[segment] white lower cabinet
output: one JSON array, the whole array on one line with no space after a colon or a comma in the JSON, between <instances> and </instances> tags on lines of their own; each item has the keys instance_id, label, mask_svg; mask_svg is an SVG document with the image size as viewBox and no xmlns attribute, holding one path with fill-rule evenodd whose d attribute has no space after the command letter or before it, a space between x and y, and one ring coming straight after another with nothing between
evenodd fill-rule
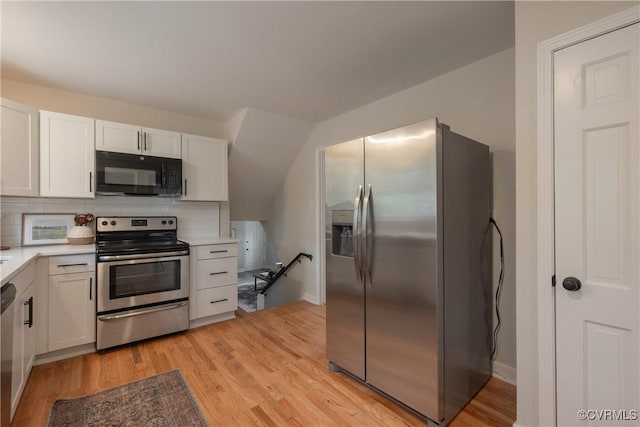
<instances>
[{"instance_id":1,"label":"white lower cabinet","mask_svg":"<svg viewBox=\"0 0 640 427\"><path fill-rule=\"evenodd\" d=\"M13 303L13 335L11 393L11 418L16 409L37 355L41 356L54 351L95 342L95 298L96 294L95 279L95 254L42 257L32 261L7 282L15 284L17 297Z\"/></svg>"},{"instance_id":2,"label":"white lower cabinet","mask_svg":"<svg viewBox=\"0 0 640 427\"><path fill-rule=\"evenodd\" d=\"M34 275L35 265L31 265L13 278L10 282L14 283L19 294L14 301L13 316L13 343L11 393L11 416L12 418L25 386L32 367L35 355L35 326L34 322L33 309L35 302L35 292Z\"/></svg>"},{"instance_id":3,"label":"white lower cabinet","mask_svg":"<svg viewBox=\"0 0 640 427\"><path fill-rule=\"evenodd\" d=\"M205 317L222 313L235 311L237 308L237 284L225 286L201 290L198 291L197 296L197 307L198 317Z\"/></svg>"},{"instance_id":4,"label":"white lower cabinet","mask_svg":"<svg viewBox=\"0 0 640 427\"><path fill-rule=\"evenodd\" d=\"M230 243L226 243L205 245L193 247L191 259L191 293L190 316L191 320L206 318L210 316L229 314L232 318L237 307L237 243Z\"/></svg>"},{"instance_id":5,"label":"white lower cabinet","mask_svg":"<svg viewBox=\"0 0 640 427\"><path fill-rule=\"evenodd\" d=\"M78 256L51 257L49 261L49 313L48 350L53 351L93 342L95 341L96 308L95 263L93 255L80 255ZM65 273L65 271L79 271Z\"/></svg>"},{"instance_id":6,"label":"white lower cabinet","mask_svg":"<svg viewBox=\"0 0 640 427\"><path fill-rule=\"evenodd\" d=\"M230 257L228 258L222 258L203 260L198 261L197 268L197 288L198 290L228 285L233 284L237 284L237 257Z\"/></svg>"}]
</instances>

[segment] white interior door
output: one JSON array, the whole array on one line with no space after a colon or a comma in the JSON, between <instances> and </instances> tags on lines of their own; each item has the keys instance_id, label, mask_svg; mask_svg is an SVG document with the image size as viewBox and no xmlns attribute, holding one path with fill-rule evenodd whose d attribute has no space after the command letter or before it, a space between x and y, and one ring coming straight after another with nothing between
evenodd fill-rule
<instances>
[{"instance_id":1,"label":"white interior door","mask_svg":"<svg viewBox=\"0 0 640 427\"><path fill-rule=\"evenodd\" d=\"M255 270L264 267L265 263L265 232L260 222L256 221L246 221L245 232L244 238L245 242L245 266L247 270Z\"/></svg>"},{"instance_id":2,"label":"white interior door","mask_svg":"<svg viewBox=\"0 0 640 427\"><path fill-rule=\"evenodd\" d=\"M238 240L238 271L243 272L247 271L246 264L246 248L245 229L246 221L231 221L232 232L232 236Z\"/></svg>"},{"instance_id":3,"label":"white interior door","mask_svg":"<svg viewBox=\"0 0 640 427\"><path fill-rule=\"evenodd\" d=\"M556 256L556 325L557 425L638 425L637 416L640 404L640 316L640 246L639 111L639 80L638 67L639 23L560 50L554 54L554 68ZM582 282L579 290L567 290L578 284L570 276Z\"/></svg>"}]
</instances>

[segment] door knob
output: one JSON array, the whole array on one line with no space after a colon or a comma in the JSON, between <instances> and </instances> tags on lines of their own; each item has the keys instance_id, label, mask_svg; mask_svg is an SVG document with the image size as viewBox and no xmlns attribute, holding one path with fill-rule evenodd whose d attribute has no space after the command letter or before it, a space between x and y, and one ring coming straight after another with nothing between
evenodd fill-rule
<instances>
[{"instance_id":1,"label":"door knob","mask_svg":"<svg viewBox=\"0 0 640 427\"><path fill-rule=\"evenodd\" d=\"M563 280L562 284L563 288L569 291L576 291L580 289L581 288L581 284L580 280L574 277L568 277Z\"/></svg>"}]
</instances>

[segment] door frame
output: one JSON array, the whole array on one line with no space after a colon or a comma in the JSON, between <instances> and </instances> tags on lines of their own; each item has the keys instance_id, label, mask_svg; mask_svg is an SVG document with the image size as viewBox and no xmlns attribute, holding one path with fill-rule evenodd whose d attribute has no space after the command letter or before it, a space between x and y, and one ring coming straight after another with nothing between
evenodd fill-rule
<instances>
[{"instance_id":1,"label":"door frame","mask_svg":"<svg viewBox=\"0 0 640 427\"><path fill-rule=\"evenodd\" d=\"M540 425L556 425L555 318L555 293L551 283L551 277L555 274L554 165L554 83L553 55L556 51L636 23L640 21L640 5L626 10L539 43L537 53L538 76L537 81L538 92L537 101L537 219L538 226L537 237L537 317L538 339L538 421Z\"/></svg>"},{"instance_id":2,"label":"door frame","mask_svg":"<svg viewBox=\"0 0 640 427\"><path fill-rule=\"evenodd\" d=\"M316 148L315 158L316 192L315 196L316 206L315 212L316 260L316 303L322 305L326 303L326 284L325 269L326 261L325 257L326 253L325 242L325 188L324 184L325 176L325 147Z\"/></svg>"}]
</instances>

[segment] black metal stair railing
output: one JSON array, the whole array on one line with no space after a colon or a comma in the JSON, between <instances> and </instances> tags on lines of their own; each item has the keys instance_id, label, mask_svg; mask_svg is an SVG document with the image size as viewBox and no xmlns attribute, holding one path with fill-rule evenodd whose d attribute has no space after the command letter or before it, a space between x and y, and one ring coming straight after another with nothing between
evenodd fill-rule
<instances>
[{"instance_id":1,"label":"black metal stair railing","mask_svg":"<svg viewBox=\"0 0 640 427\"><path fill-rule=\"evenodd\" d=\"M284 275L286 276L286 272L294 265L296 261L300 264L302 262L301 257L305 257L312 261L313 256L309 254L300 252L291 262L290 261L287 265L276 272L271 277L267 279L267 284L261 289L260 293L264 295L269 288L281 277Z\"/></svg>"}]
</instances>

